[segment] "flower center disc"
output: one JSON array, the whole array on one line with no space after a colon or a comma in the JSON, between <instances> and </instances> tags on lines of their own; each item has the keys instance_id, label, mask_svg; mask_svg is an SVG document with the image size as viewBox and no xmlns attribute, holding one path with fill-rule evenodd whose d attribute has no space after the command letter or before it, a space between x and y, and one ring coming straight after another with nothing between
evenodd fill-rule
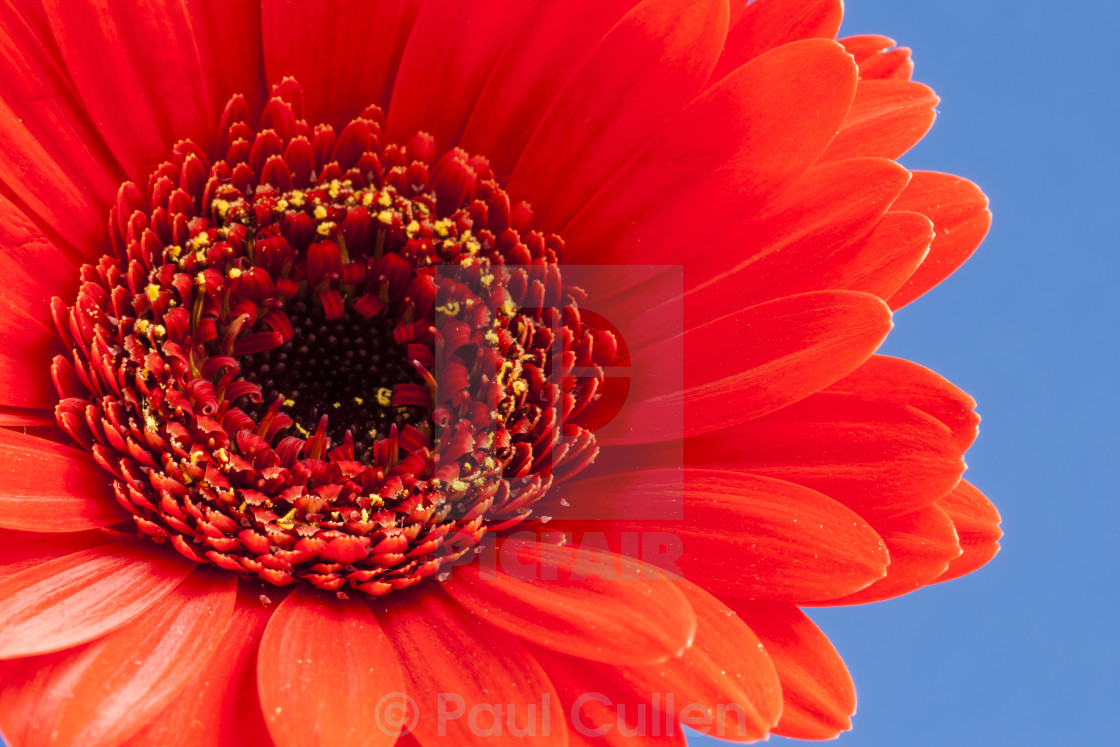
<instances>
[{"instance_id":1,"label":"flower center disc","mask_svg":"<svg viewBox=\"0 0 1120 747\"><path fill-rule=\"evenodd\" d=\"M467 553L488 532L501 531L533 517L550 486L592 462L597 451L593 435L579 421L590 411L618 347L612 334L580 322L580 290L565 285L557 264L563 242L530 230L531 214L524 204L513 208L483 159L452 150L433 165L432 139L420 134L404 147L381 145L381 112L372 106L336 135L329 126L308 127L298 116L302 92L289 79L275 89L258 132L250 128L244 99L232 99L222 119L224 157L211 164L201 148L184 140L150 178L147 200L135 184L122 185L110 222L112 250L83 272L75 305L54 304L56 326L71 355L57 357L51 370L60 396L56 420L113 475L116 495L143 534L172 545L184 556L284 586L300 580L331 591L347 586L375 596L411 585Z\"/></svg>"},{"instance_id":2,"label":"flower center disc","mask_svg":"<svg viewBox=\"0 0 1120 747\"><path fill-rule=\"evenodd\" d=\"M294 427L306 435L325 415L330 419L326 435L335 443L344 442L347 433L351 433L357 456L367 455L380 435L388 434L394 425L398 430L410 424L431 436L431 412L427 402L400 405L402 394L394 401L394 389L398 384L411 383L414 387L424 384L408 359L406 348L393 341L391 321L381 316L367 320L349 308L340 319L327 319L321 308L301 301L291 305L286 314L293 326L293 338L277 348L244 358L241 369L244 379L259 386L263 395L261 403L244 406L245 411L259 421L268 412L265 404L281 399L284 410L295 420ZM426 388L420 392L422 400L428 397Z\"/></svg>"}]
</instances>

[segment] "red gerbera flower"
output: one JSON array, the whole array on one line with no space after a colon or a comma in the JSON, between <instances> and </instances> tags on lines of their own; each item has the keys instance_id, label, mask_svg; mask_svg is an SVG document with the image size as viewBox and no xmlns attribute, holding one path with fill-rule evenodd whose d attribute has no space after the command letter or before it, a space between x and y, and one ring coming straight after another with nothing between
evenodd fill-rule
<instances>
[{"instance_id":1,"label":"red gerbera flower","mask_svg":"<svg viewBox=\"0 0 1120 747\"><path fill-rule=\"evenodd\" d=\"M877 35L836 40L840 0L563 0L386 0L382 2L189 2L157 10L132 0L83 4L26 1L0 7L0 43L9 71L0 82L0 301L0 729L12 745L470 744L494 736L542 744L683 744L682 723L743 742L773 733L815 740L849 728L856 697L841 659L798 607L874 602L973 571L996 553L998 514L961 476L977 423L972 399L924 367L873 353L890 329L890 312L938 284L974 251L990 223L984 195L960 177L906 170L894 161L929 129L937 97L911 79L909 51Z\"/></svg>"}]
</instances>

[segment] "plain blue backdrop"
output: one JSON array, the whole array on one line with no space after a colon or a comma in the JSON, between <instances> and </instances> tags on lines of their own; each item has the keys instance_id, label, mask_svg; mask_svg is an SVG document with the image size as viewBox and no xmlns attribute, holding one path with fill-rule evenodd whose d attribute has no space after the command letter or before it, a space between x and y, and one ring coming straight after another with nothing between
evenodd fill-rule
<instances>
[{"instance_id":1,"label":"plain blue backdrop","mask_svg":"<svg viewBox=\"0 0 1120 747\"><path fill-rule=\"evenodd\" d=\"M849 664L860 699L853 730L837 740L844 747L1067 745L1091 747L1120 744L1120 664L1117 639L1120 430L1117 386L1120 256L1119 66L1115 38L1120 12L1113 2L1007 0L848 0L842 34L883 33L914 49L917 79L932 86L943 99L931 134L901 161L909 167L954 172L980 183L990 198L994 215L993 231L973 259L932 293L901 311L883 352L910 358L942 373L977 398L982 419L980 438L968 455L968 479L986 492L1001 510L1005 535L1001 555L974 575L891 601L867 606L811 612ZM696 737L694 747L718 742Z\"/></svg>"},{"instance_id":2,"label":"plain blue backdrop","mask_svg":"<svg viewBox=\"0 0 1120 747\"><path fill-rule=\"evenodd\" d=\"M917 77L941 95L940 117L926 140L902 160L910 167L951 171L979 182L991 199L995 218L992 233L976 256L938 289L899 313L884 352L911 358L940 372L977 397L983 419L980 439L970 452L968 478L992 498L1004 516L1004 550L989 566L972 576L882 604L812 612L849 664L861 699L854 730L838 740L845 747L952 745L1109 745L1120 735L1117 641L1118 481L1117 308L1115 289L1120 272L1120 194L1116 137L1120 133L1115 35L1120 13L1111 2L1044 3L1039 0L849 0L843 33L883 33L916 50ZM693 737L693 746L718 744L715 740Z\"/></svg>"}]
</instances>

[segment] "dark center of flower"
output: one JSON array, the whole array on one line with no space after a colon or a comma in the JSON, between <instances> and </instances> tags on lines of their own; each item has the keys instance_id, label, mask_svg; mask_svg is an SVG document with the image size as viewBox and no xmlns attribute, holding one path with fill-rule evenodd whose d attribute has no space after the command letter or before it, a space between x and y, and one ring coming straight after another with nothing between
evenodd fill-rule
<instances>
[{"instance_id":1,"label":"dark center of flower","mask_svg":"<svg viewBox=\"0 0 1120 747\"><path fill-rule=\"evenodd\" d=\"M565 285L557 264L563 242L531 230L531 214L524 204L513 207L482 159L452 150L433 164L434 142L420 134L404 147L381 145L381 112L373 106L336 135L330 126L310 127L299 118L302 94L292 80L275 88L258 132L250 128L244 99L234 98L223 117L221 157L212 163L201 147L184 140L149 179L147 197L132 183L122 186L110 223L112 246L96 266L85 266L76 304L54 303L56 325L71 355L56 357L52 371L60 395L57 422L113 475L118 498L143 534L172 545L183 555L283 586L301 580L332 591L347 586L374 595L411 585L464 555L488 532L505 530L539 513L549 487L587 465L597 454L593 435L579 423L590 412L617 349L613 335L580 322L580 290Z\"/></svg>"},{"instance_id":2,"label":"dark center of flower","mask_svg":"<svg viewBox=\"0 0 1120 747\"><path fill-rule=\"evenodd\" d=\"M393 341L391 320L381 316L367 320L350 308L338 319L327 319L321 307L298 301L286 313L293 326L293 339L274 349L243 358L241 371L245 380L261 387L262 402L246 404L243 409L257 421L267 413L266 404L280 399L297 432L308 435L324 415L328 417L327 437L334 443L341 443L350 432L358 456L368 455L374 444L394 426L399 430L410 424L431 437L431 412L426 388L407 356L406 348ZM418 396L409 399L404 392L394 394L396 385L409 382Z\"/></svg>"}]
</instances>

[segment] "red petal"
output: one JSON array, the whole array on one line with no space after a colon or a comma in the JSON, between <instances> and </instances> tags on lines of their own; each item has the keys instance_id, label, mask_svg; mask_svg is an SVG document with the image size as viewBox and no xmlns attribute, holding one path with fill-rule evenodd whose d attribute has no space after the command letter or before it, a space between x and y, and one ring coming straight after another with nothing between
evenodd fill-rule
<instances>
[{"instance_id":1,"label":"red petal","mask_svg":"<svg viewBox=\"0 0 1120 747\"><path fill-rule=\"evenodd\" d=\"M208 661L177 697L142 730L126 743L124 747L195 747L204 743L216 747L270 747L272 743L258 701L256 680L257 650L269 615L254 591L243 584L238 590L237 602L225 631ZM217 638L219 630L208 630L208 637Z\"/></svg>"},{"instance_id":2,"label":"red petal","mask_svg":"<svg viewBox=\"0 0 1120 747\"><path fill-rule=\"evenodd\" d=\"M390 600L388 613L380 619L400 661L409 695L418 707L418 720L412 732L422 744L469 744L491 735L520 744L563 745L566 722L554 689L541 666L521 643L469 614L436 589L430 589L413 599L396 605ZM513 739L507 731L513 723L527 733L525 739ZM490 720L485 713L494 714L493 706L511 710ZM544 713L541 704L547 704L550 712ZM469 715L482 712L480 719ZM552 726L546 733L543 724Z\"/></svg>"},{"instance_id":3,"label":"red petal","mask_svg":"<svg viewBox=\"0 0 1120 747\"><path fill-rule=\"evenodd\" d=\"M855 35L837 39L858 63L864 61L881 51L896 46L896 41L890 37L875 34Z\"/></svg>"},{"instance_id":4,"label":"red petal","mask_svg":"<svg viewBox=\"0 0 1120 747\"><path fill-rule=\"evenodd\" d=\"M858 604L885 600L911 592L933 581L947 569L951 561L962 554L953 523L945 510L935 505L894 518L873 520L872 524L887 546L891 558L887 576L866 588L851 595L821 603L829 606Z\"/></svg>"},{"instance_id":5,"label":"red petal","mask_svg":"<svg viewBox=\"0 0 1120 747\"><path fill-rule=\"evenodd\" d=\"M795 484L738 471L686 469L682 487L679 471L648 470L582 480L565 487L565 495L573 491L572 506L594 504L592 521L558 520L550 524L560 530L589 531L592 536L574 539L577 548L603 532L620 547L625 540L646 535L645 544L659 539L672 546L658 557L659 562L713 593L751 598L796 601L846 595L863 588L887 574L888 553L878 535L859 515L823 494Z\"/></svg>"},{"instance_id":6,"label":"red petal","mask_svg":"<svg viewBox=\"0 0 1120 747\"><path fill-rule=\"evenodd\" d=\"M850 716L855 712L856 698L854 686L844 663L827 638L797 607L791 604L727 600L729 605L761 640L777 671L781 683L783 703L781 718L773 732L786 737L802 739L830 739L851 728Z\"/></svg>"},{"instance_id":7,"label":"red petal","mask_svg":"<svg viewBox=\"0 0 1120 747\"><path fill-rule=\"evenodd\" d=\"M0 377L0 404L17 407L48 409L58 403L58 397L52 386L49 374L52 358L61 350L57 334L50 326L50 317L38 318L32 316L17 305L18 301L0 293Z\"/></svg>"},{"instance_id":8,"label":"red petal","mask_svg":"<svg viewBox=\"0 0 1120 747\"><path fill-rule=\"evenodd\" d=\"M526 145L558 94L591 49L598 44L604 35L639 0L570 0L560 3L541 3L532 8L530 17L518 32L517 43L508 45L493 70L475 106L459 143L468 152L486 156L498 177L506 182Z\"/></svg>"},{"instance_id":9,"label":"red petal","mask_svg":"<svg viewBox=\"0 0 1120 747\"><path fill-rule=\"evenodd\" d=\"M826 494L864 516L897 516L935 503L954 488L965 468L959 447L949 429L928 414L876 392L874 401L850 394L820 393L762 418L686 441L685 458L689 465L719 465L800 484Z\"/></svg>"},{"instance_id":10,"label":"red petal","mask_svg":"<svg viewBox=\"0 0 1120 747\"><path fill-rule=\"evenodd\" d=\"M686 329L745 307L787 295L830 288L822 278L847 259L851 249L870 233L909 181L909 172L888 159L860 159L824 164L809 170L789 189L757 215L734 226L726 240L736 251L722 252L701 251L687 258L689 289L686 297Z\"/></svg>"},{"instance_id":11,"label":"red petal","mask_svg":"<svg viewBox=\"0 0 1120 747\"><path fill-rule=\"evenodd\" d=\"M972 572L985 564L995 556L999 549L999 540L1003 534L999 527L1001 519L997 510L983 494L966 481L962 480L955 490L937 504L947 513L955 528L963 552L960 556L950 561L947 569L936 578L935 582L947 581Z\"/></svg>"},{"instance_id":12,"label":"red petal","mask_svg":"<svg viewBox=\"0 0 1120 747\"><path fill-rule=\"evenodd\" d=\"M365 0L323 0L293 2L289 0L265 0L262 11L265 62L269 81L274 83L286 76L294 76L304 89L307 122L329 122L338 128L343 126L370 104L385 106L406 43L423 0L381 0L373 13Z\"/></svg>"},{"instance_id":13,"label":"red petal","mask_svg":"<svg viewBox=\"0 0 1120 747\"><path fill-rule=\"evenodd\" d=\"M817 288L847 289L870 293L887 300L902 287L926 257L934 236L933 225L925 216L915 212L893 211L887 213L866 238L841 257L814 275L813 282Z\"/></svg>"},{"instance_id":14,"label":"red petal","mask_svg":"<svg viewBox=\"0 0 1120 747\"><path fill-rule=\"evenodd\" d=\"M861 79L887 79L910 80L914 67L910 54L911 50L905 47L897 48L894 40L887 37L875 35L863 35L843 38L839 40L854 58L859 66Z\"/></svg>"},{"instance_id":15,"label":"red petal","mask_svg":"<svg viewBox=\"0 0 1120 747\"><path fill-rule=\"evenodd\" d=\"M81 649L18 662L14 676L4 678L4 689L0 696L0 722L7 737L18 744L82 745L86 747L114 747L143 727L191 681L195 674L207 664L220 639L214 632L226 630L234 605L236 578L226 572L196 572L173 593L154 605L142 621L126 626Z\"/></svg>"},{"instance_id":16,"label":"red petal","mask_svg":"<svg viewBox=\"0 0 1120 747\"><path fill-rule=\"evenodd\" d=\"M975 412L976 402L967 394L934 372L911 361L887 356L877 355L870 358L852 373L831 385L828 391L852 394L868 399L884 400L917 408L937 419L952 431L957 441L959 451L963 453L974 441L978 432L979 417Z\"/></svg>"},{"instance_id":17,"label":"red petal","mask_svg":"<svg viewBox=\"0 0 1120 747\"><path fill-rule=\"evenodd\" d=\"M57 422L48 410L13 408L0 406L0 427L24 426L53 428Z\"/></svg>"},{"instance_id":18,"label":"red petal","mask_svg":"<svg viewBox=\"0 0 1120 747\"><path fill-rule=\"evenodd\" d=\"M601 736L594 736L601 727L594 716L581 715L587 736L574 731L570 732L568 743L569 747L627 747L633 744L635 736L640 736L642 744L651 747L687 747L688 742L683 729L674 727L672 734L667 735L660 733L656 735L635 733L630 735L625 735L616 727ZM564 701L565 710L569 712L575 698L584 693L573 693L570 698ZM616 720L613 708L608 708L607 723L612 723ZM596 704L592 703L583 704L585 708Z\"/></svg>"},{"instance_id":19,"label":"red petal","mask_svg":"<svg viewBox=\"0 0 1120 747\"><path fill-rule=\"evenodd\" d=\"M39 566L46 562L120 540L120 535L101 530L92 530L81 532L59 533L46 534L0 529L0 576L5 578L25 570Z\"/></svg>"},{"instance_id":20,"label":"red petal","mask_svg":"<svg viewBox=\"0 0 1120 747\"><path fill-rule=\"evenodd\" d=\"M532 203L538 224L549 230L559 230L578 212L592 195L611 178L635 151L699 92L719 56L727 29L728 0L698 0L685 4L672 0L645 0L624 17L603 39L562 90L530 140L508 183L509 194Z\"/></svg>"},{"instance_id":21,"label":"red petal","mask_svg":"<svg viewBox=\"0 0 1120 747\"><path fill-rule=\"evenodd\" d=\"M203 60L199 52L209 45L200 44L187 8L179 3L152 14L142 0L98 1L76 5L64 0L46 0L45 5L50 24L70 76L94 123L129 177L143 185L149 169L167 156L168 149L177 140L190 137L209 151L216 143L216 127L224 102L218 102L209 92L210 64L227 69L224 59Z\"/></svg>"},{"instance_id":22,"label":"red petal","mask_svg":"<svg viewBox=\"0 0 1120 747\"><path fill-rule=\"evenodd\" d=\"M405 143L418 132L425 131L434 137L438 155L454 146L491 71L507 44L514 43L515 35L531 4L518 0L477 0L467 3L456 0L429 0L420 11L401 60L388 111L387 136L391 142Z\"/></svg>"},{"instance_id":23,"label":"red petal","mask_svg":"<svg viewBox=\"0 0 1120 747\"><path fill-rule=\"evenodd\" d=\"M121 509L110 489L111 477L97 465L87 453L47 440L0 428L0 527L26 531L49 532L68 532L107 526L127 519L128 515Z\"/></svg>"},{"instance_id":24,"label":"red petal","mask_svg":"<svg viewBox=\"0 0 1120 747\"><path fill-rule=\"evenodd\" d=\"M535 654L548 673L570 725L567 736L568 747L630 747L640 736L640 744L652 747L686 747L685 731L677 723L676 717L659 710L651 715L648 701L649 697L635 697L633 693L615 688L609 694L602 692L600 674L614 672L611 668L590 664L585 660L563 656L551 651L536 649ZM664 687L658 690L658 704L664 703Z\"/></svg>"},{"instance_id":25,"label":"red petal","mask_svg":"<svg viewBox=\"0 0 1120 747\"><path fill-rule=\"evenodd\" d=\"M252 116L263 108L266 91L266 84L262 32L262 5L257 2L214 3L209 0L190 0L186 4L188 17L205 75L209 102L215 119L211 124L218 122L226 104L234 95L243 95L246 99ZM302 36L306 31L306 27L299 27L301 32L292 36ZM347 25L338 23L336 30Z\"/></svg>"},{"instance_id":26,"label":"red petal","mask_svg":"<svg viewBox=\"0 0 1120 747\"><path fill-rule=\"evenodd\" d=\"M48 374L51 359L58 348L58 339L50 320L50 298L55 295L70 296L77 287L78 275L70 257L51 243L37 226L12 203L0 197L0 274L5 280L0 290L0 367L0 405L28 408L53 408L58 399ZM103 213L98 223L105 223Z\"/></svg>"},{"instance_id":27,"label":"red petal","mask_svg":"<svg viewBox=\"0 0 1120 747\"><path fill-rule=\"evenodd\" d=\"M902 289L888 300L895 310L909 303L938 284L959 267L976 249L987 233L991 220L987 198L976 185L963 178L947 174L916 171L909 185L892 207L893 210L907 210L925 214L934 223L935 235L928 255Z\"/></svg>"},{"instance_id":28,"label":"red petal","mask_svg":"<svg viewBox=\"0 0 1120 747\"><path fill-rule=\"evenodd\" d=\"M630 404L623 408L603 443L639 443L673 438L683 433L686 437L728 427L765 415L806 397L845 376L867 359L884 339L892 323L885 303L871 295L844 291L829 291L786 297L738 311L686 332L682 341L673 338L632 355ZM684 367L684 392L672 377L644 375L665 372L669 363Z\"/></svg>"},{"instance_id":29,"label":"red petal","mask_svg":"<svg viewBox=\"0 0 1120 747\"><path fill-rule=\"evenodd\" d=\"M689 645L696 630L696 618L682 593L665 577L642 575L641 564L626 557L608 555L599 559L607 566L606 573L589 575L588 560L565 549L528 542L506 540L484 570L476 563L458 568L443 587L458 603L497 627L546 648L577 657L615 663L647 663L677 655Z\"/></svg>"},{"instance_id":30,"label":"red petal","mask_svg":"<svg viewBox=\"0 0 1120 747\"><path fill-rule=\"evenodd\" d=\"M641 263L674 264L681 248L696 241L697 226L722 225L728 214L749 215L790 185L817 160L835 134L850 107L856 84L856 70L850 56L835 42L816 39L787 44L752 60L705 92L638 152L590 201L563 231L570 261L603 264L624 264L638 256Z\"/></svg>"},{"instance_id":31,"label":"red petal","mask_svg":"<svg viewBox=\"0 0 1120 747\"><path fill-rule=\"evenodd\" d=\"M371 612L362 602L353 599L344 601L298 584L273 614L263 634L257 668L257 683L261 705L273 740L278 747L303 747L349 745L372 747L394 745L399 729L378 727L383 697L403 693L404 681L390 643Z\"/></svg>"},{"instance_id":32,"label":"red petal","mask_svg":"<svg viewBox=\"0 0 1120 747\"><path fill-rule=\"evenodd\" d=\"M172 553L166 553L144 540L132 540L86 550L46 562L0 581L0 605L5 611L0 623L0 658L21 657L62 650L99 637L125 624L171 593L197 566Z\"/></svg>"},{"instance_id":33,"label":"red petal","mask_svg":"<svg viewBox=\"0 0 1120 747\"><path fill-rule=\"evenodd\" d=\"M860 156L875 156L895 159L901 156L922 138L932 125L935 117L935 108L939 100L932 90L921 84L903 80L860 80L852 107L840 131L821 160L837 160Z\"/></svg>"},{"instance_id":34,"label":"red petal","mask_svg":"<svg viewBox=\"0 0 1120 747\"><path fill-rule=\"evenodd\" d=\"M0 81L0 177L6 195L13 196L79 251L96 257L95 248L103 242L107 209L121 179L118 167L89 121L58 57L41 12L26 7L18 11L6 2L0 9L0 63L6 72Z\"/></svg>"},{"instance_id":35,"label":"red petal","mask_svg":"<svg viewBox=\"0 0 1120 747\"><path fill-rule=\"evenodd\" d=\"M838 31L843 13L842 0L756 0L748 5L729 33L724 51L712 76L712 80L718 80L748 61L772 49L795 41L812 38L833 39Z\"/></svg>"},{"instance_id":36,"label":"red petal","mask_svg":"<svg viewBox=\"0 0 1120 747\"><path fill-rule=\"evenodd\" d=\"M578 669L570 660L554 662L548 671L559 670L560 678L582 686L584 693L603 693L619 710L619 723L616 727L640 728L644 734L655 734L668 712L672 723L683 723L704 734L738 742L764 739L777 721L782 708L781 687L773 664L755 634L728 607L697 586L682 580L677 585L687 598L698 616L697 638L684 654L661 663L642 667L616 667L591 664ZM622 707L626 717L623 724Z\"/></svg>"}]
</instances>

